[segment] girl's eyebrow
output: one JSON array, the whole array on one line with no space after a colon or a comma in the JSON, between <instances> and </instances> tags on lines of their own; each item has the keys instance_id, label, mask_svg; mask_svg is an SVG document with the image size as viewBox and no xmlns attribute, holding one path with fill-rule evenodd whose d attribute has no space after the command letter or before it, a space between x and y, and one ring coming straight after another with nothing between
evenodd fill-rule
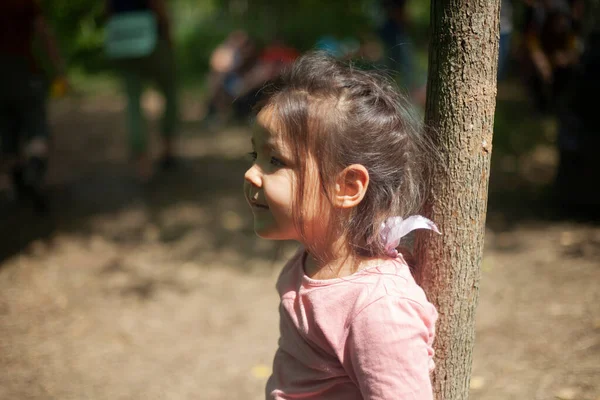
<instances>
[{"instance_id":1,"label":"girl's eyebrow","mask_svg":"<svg viewBox=\"0 0 600 400\"><path fill-rule=\"evenodd\" d=\"M274 149L274 145L272 140L268 139L263 145L263 148L272 149ZM252 136L251 141L251 143L254 149L256 146L256 142Z\"/></svg>"}]
</instances>

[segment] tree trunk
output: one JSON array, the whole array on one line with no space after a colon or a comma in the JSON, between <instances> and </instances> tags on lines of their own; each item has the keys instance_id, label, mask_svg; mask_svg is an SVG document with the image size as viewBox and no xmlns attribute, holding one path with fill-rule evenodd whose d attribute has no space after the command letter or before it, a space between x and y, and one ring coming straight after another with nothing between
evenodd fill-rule
<instances>
[{"instance_id":1,"label":"tree trunk","mask_svg":"<svg viewBox=\"0 0 600 400\"><path fill-rule=\"evenodd\" d=\"M443 234L417 233L415 250L422 267L417 278L431 300L437 307L439 314L436 342L436 369L432 377L435 399L454 400L468 398L474 339L474 319L478 296L478 290L483 247L496 92L500 0L432 0L431 17L431 34L426 119L430 134L441 159L433 168L431 186L425 211L440 228Z\"/></svg>"}]
</instances>

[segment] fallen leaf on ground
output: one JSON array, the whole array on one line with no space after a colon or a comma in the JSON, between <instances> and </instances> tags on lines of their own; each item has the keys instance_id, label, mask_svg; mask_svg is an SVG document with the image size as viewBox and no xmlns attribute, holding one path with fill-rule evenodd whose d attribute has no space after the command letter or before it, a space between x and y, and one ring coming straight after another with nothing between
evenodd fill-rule
<instances>
[{"instance_id":1,"label":"fallen leaf on ground","mask_svg":"<svg viewBox=\"0 0 600 400\"><path fill-rule=\"evenodd\" d=\"M271 368L263 364L258 364L253 367L251 371L253 376L256 378L261 379L265 379L269 377L271 373Z\"/></svg>"},{"instance_id":2,"label":"fallen leaf on ground","mask_svg":"<svg viewBox=\"0 0 600 400\"><path fill-rule=\"evenodd\" d=\"M555 395L556 398L560 400L571 400L575 399L577 392L577 390L573 388L561 388Z\"/></svg>"},{"instance_id":3,"label":"fallen leaf on ground","mask_svg":"<svg viewBox=\"0 0 600 400\"><path fill-rule=\"evenodd\" d=\"M474 376L471 378L470 385L470 389L473 390L478 390L484 387L486 382L485 383L485 378L480 376Z\"/></svg>"}]
</instances>

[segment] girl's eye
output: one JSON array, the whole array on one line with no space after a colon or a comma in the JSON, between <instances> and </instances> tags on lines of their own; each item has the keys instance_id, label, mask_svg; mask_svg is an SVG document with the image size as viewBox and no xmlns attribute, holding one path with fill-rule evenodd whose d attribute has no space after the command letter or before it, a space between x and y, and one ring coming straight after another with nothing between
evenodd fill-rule
<instances>
[{"instance_id":1,"label":"girl's eye","mask_svg":"<svg viewBox=\"0 0 600 400\"><path fill-rule=\"evenodd\" d=\"M272 157L270 161L271 164L277 167L285 167L286 165L284 162L279 159L275 157Z\"/></svg>"},{"instance_id":2,"label":"girl's eye","mask_svg":"<svg viewBox=\"0 0 600 400\"><path fill-rule=\"evenodd\" d=\"M248 153L249 158L253 161L256 161L257 157L257 152L255 151L253 151Z\"/></svg>"}]
</instances>

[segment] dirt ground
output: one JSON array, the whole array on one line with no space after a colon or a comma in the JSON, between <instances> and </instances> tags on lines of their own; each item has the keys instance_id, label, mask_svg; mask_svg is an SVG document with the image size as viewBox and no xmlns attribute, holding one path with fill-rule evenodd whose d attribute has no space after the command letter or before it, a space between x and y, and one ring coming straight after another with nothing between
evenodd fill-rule
<instances>
[{"instance_id":1,"label":"dirt ground","mask_svg":"<svg viewBox=\"0 0 600 400\"><path fill-rule=\"evenodd\" d=\"M199 105L187 101L180 150L185 159L175 172L159 174L152 184L143 187L132 180L126 152L121 99L110 96L53 103L51 117L54 133L53 161L50 175L53 214L43 220L9 202L6 191L0 191L0 399L116 400L121 399L261 399L278 335L277 297L273 285L285 257L294 247L259 240L252 235L251 220L240 192L249 134L243 127L213 132L202 131L194 121ZM527 400L600 400L600 226L550 218L532 192L510 182L500 172L493 176L477 321L477 335L470 398L478 400L512 399ZM553 151L540 149L529 167L551 175ZM150 96L145 103L151 113L160 105Z\"/></svg>"}]
</instances>

